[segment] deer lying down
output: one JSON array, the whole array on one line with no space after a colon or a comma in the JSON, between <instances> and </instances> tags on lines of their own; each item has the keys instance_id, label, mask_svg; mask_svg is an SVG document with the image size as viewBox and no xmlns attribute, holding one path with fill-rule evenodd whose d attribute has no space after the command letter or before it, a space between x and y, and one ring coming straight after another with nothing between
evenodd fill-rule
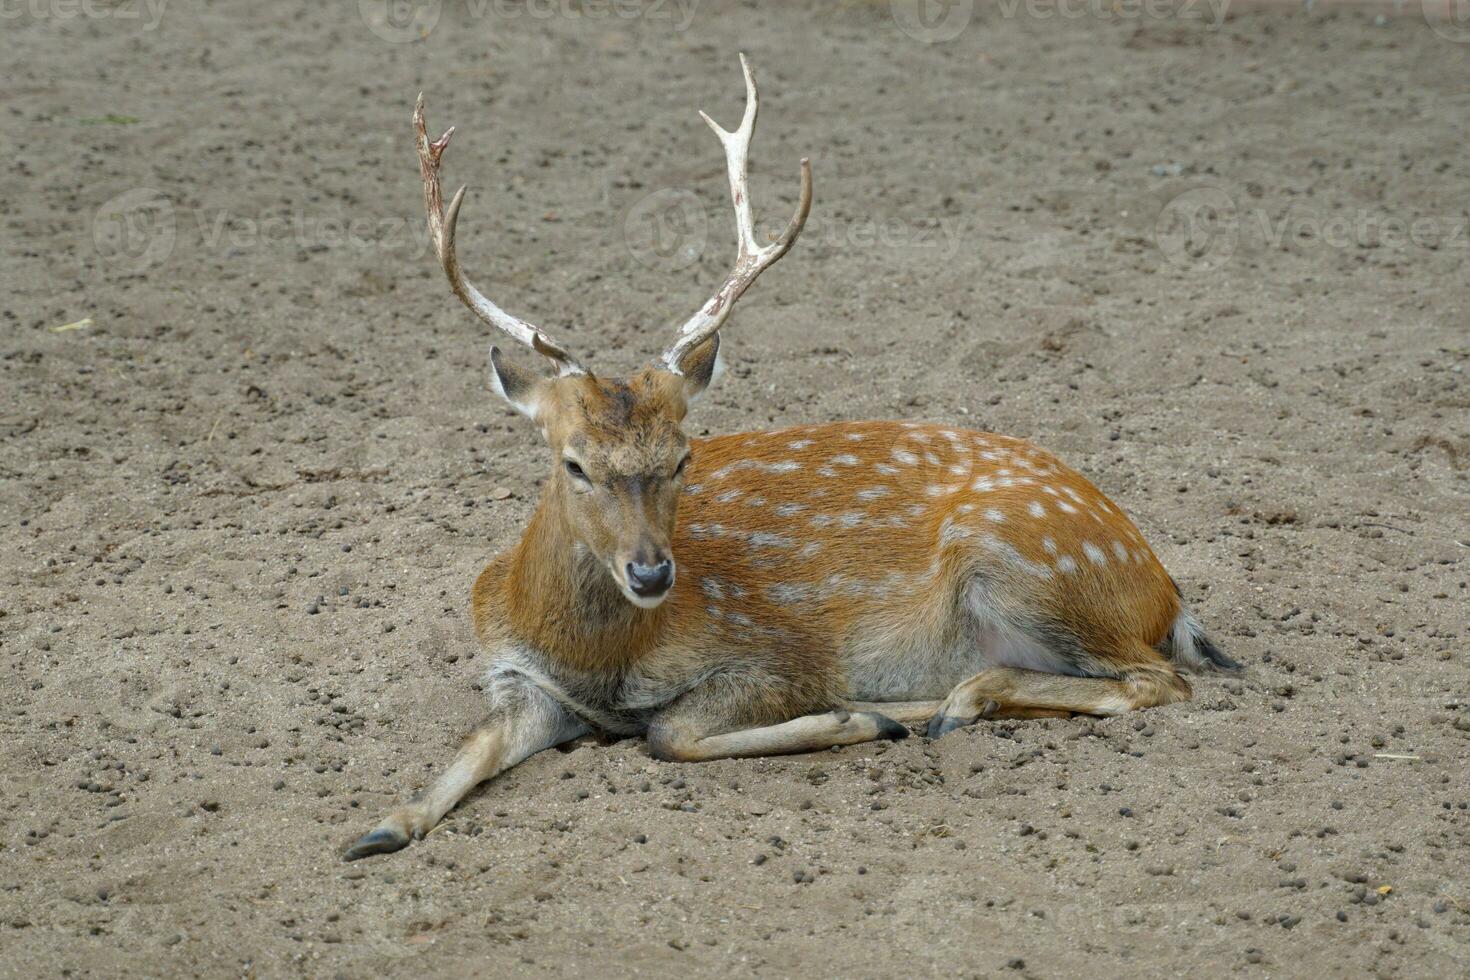
<instances>
[{"instance_id":1,"label":"deer lying down","mask_svg":"<svg viewBox=\"0 0 1470 980\"><path fill-rule=\"evenodd\" d=\"M742 123L732 134L704 117L724 145L739 240L733 271L660 359L625 381L595 377L543 331L499 309L463 276L454 247L464 189L443 209L438 168L451 134L428 141L421 98L414 115L430 232L453 291L484 321L551 360L554 376L532 374L491 351L493 388L538 428L553 453L553 472L523 538L484 569L473 587L474 628L489 652L489 714L426 793L393 811L345 852L349 860L400 849L432 829L472 788L537 752L592 731L645 736L654 757L677 762L804 752L908 735L905 723L927 719L930 738L982 719L1114 714L1188 699L1192 690L1177 668L1238 667L1208 640L1135 525L1091 483L1046 452L1018 439L942 426L865 420L690 440L680 428L690 406L719 374L719 332L744 290L795 243L812 205L811 166L803 159L797 212L778 240L758 245L747 187L747 152L759 107L755 81L743 56L747 99Z\"/></svg>"}]
</instances>

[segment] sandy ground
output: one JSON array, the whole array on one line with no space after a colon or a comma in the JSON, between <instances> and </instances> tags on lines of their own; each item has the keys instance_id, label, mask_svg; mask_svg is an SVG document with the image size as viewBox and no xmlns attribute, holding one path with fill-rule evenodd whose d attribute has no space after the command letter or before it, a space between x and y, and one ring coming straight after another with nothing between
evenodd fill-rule
<instances>
[{"instance_id":1,"label":"sandy ground","mask_svg":"<svg viewBox=\"0 0 1470 980\"><path fill-rule=\"evenodd\" d=\"M1418 14L1250 12L1165 19L1137 7L1047 17L1048 8L837 4L432 5L405 27L372 4L213 3L87 6L38 1L4 7L0 285L0 705L0 975L651 976L1465 975L1470 951L1468 582L1470 47ZM447 179L473 183L460 250L493 294L613 374L650 356L723 275L732 247L719 151L694 109L733 123L740 109L737 49L749 50L765 89L754 198L772 223L785 220L801 154L814 158L817 205L805 238L746 299L727 335L734 368L692 423L707 432L863 417L925 418L1034 438L1088 474L1135 517L1201 616L1248 672L1199 680L1193 702L1119 719L1007 723L812 756L687 766L654 763L636 740L543 753L472 796L428 840L397 855L344 866L339 850L441 764L480 711L467 594L478 567L519 533L548 462L535 437L485 390L486 331L452 300L424 247L409 108L423 88L434 126L460 125Z\"/></svg>"}]
</instances>

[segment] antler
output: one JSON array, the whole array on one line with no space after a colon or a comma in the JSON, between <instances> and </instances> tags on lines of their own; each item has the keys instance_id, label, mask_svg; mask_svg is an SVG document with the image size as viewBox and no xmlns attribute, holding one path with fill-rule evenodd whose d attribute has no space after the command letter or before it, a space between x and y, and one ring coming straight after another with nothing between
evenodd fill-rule
<instances>
[{"instance_id":1,"label":"antler","mask_svg":"<svg viewBox=\"0 0 1470 980\"><path fill-rule=\"evenodd\" d=\"M801 159L801 192L796 212L782 236L762 248L756 243L747 177L747 155L758 111L758 91L748 60L742 52L740 60L745 80L747 99L741 125L732 133L723 129L701 110L700 115L723 143L736 220L738 251L731 273L711 298L681 327L676 342L663 354L663 361L669 370L679 374L681 361L688 352L717 332L728 318L735 302L763 271L786 253L799 235L809 214L812 201L812 179L809 158Z\"/></svg>"},{"instance_id":2,"label":"antler","mask_svg":"<svg viewBox=\"0 0 1470 980\"><path fill-rule=\"evenodd\" d=\"M443 206L439 172L441 158L455 131L452 126L440 139L431 142L426 134L424 97L421 93L417 100L413 118L416 135L416 143L424 185L424 195L430 236L444 271L456 296L483 321L552 360L556 364L559 374L585 374L586 370L542 330L504 311L481 293L462 273L455 249L455 238L458 216L467 188L459 187L446 212Z\"/></svg>"}]
</instances>

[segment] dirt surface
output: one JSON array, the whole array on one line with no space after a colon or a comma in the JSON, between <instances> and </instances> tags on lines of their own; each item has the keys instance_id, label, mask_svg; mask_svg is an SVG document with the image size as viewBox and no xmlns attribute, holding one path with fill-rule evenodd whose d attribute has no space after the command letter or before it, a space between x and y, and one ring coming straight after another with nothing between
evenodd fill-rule
<instances>
[{"instance_id":1,"label":"dirt surface","mask_svg":"<svg viewBox=\"0 0 1470 980\"><path fill-rule=\"evenodd\" d=\"M1428 27L1415 6L1381 24L1365 11L1159 18L1141 10L1058 18L1037 5L973 11L960 31L899 4L491 5L449 0L404 31L363 6L173 2L150 29L150 7L32 3L6 7L0 262L0 705L0 975L653 976L1465 975L1470 950L1467 561L1470 47ZM486 391L486 331L455 303L424 246L409 108L425 89L432 127L460 126L446 178L474 184L459 236L468 268L505 306L552 329L607 374L651 356L723 276L733 248L719 150L695 109L733 126L740 109L739 49L750 52L766 99L753 157L756 207L773 227L789 213L801 154L813 157L817 204L805 238L747 297L727 334L733 369L692 420L695 433L867 417L924 418L1035 439L1086 473L1136 518L1199 615L1248 672L1198 680L1193 702L1114 719L1005 723L804 757L687 765L653 763L637 740L542 753L469 798L431 838L395 856L343 865L339 850L441 765L481 710L466 598L477 569L518 535L548 464L534 434Z\"/></svg>"}]
</instances>

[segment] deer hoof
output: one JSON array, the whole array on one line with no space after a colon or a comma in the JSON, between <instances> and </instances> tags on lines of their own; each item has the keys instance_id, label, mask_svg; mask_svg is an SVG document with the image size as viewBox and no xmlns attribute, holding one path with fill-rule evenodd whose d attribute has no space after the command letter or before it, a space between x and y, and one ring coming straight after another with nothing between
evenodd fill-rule
<instances>
[{"instance_id":1,"label":"deer hoof","mask_svg":"<svg viewBox=\"0 0 1470 980\"><path fill-rule=\"evenodd\" d=\"M409 836L388 828L379 828L363 836L347 849L343 856L344 861L353 861L370 856L395 852L407 846L409 842Z\"/></svg>"},{"instance_id":2,"label":"deer hoof","mask_svg":"<svg viewBox=\"0 0 1470 980\"><path fill-rule=\"evenodd\" d=\"M930 739L936 739L953 730L970 725L982 719L992 718L1000 711L1000 705L995 699L986 699L976 714L968 716L949 714L943 709L932 717L928 724L927 735Z\"/></svg>"},{"instance_id":3,"label":"deer hoof","mask_svg":"<svg viewBox=\"0 0 1470 980\"><path fill-rule=\"evenodd\" d=\"M934 715L929 721L926 734L929 739L937 739L954 730L972 724L977 719L950 715L941 712Z\"/></svg>"},{"instance_id":4,"label":"deer hoof","mask_svg":"<svg viewBox=\"0 0 1470 980\"><path fill-rule=\"evenodd\" d=\"M877 739L900 740L909 737L910 732L907 726L893 719L879 713L870 713L877 726Z\"/></svg>"}]
</instances>

